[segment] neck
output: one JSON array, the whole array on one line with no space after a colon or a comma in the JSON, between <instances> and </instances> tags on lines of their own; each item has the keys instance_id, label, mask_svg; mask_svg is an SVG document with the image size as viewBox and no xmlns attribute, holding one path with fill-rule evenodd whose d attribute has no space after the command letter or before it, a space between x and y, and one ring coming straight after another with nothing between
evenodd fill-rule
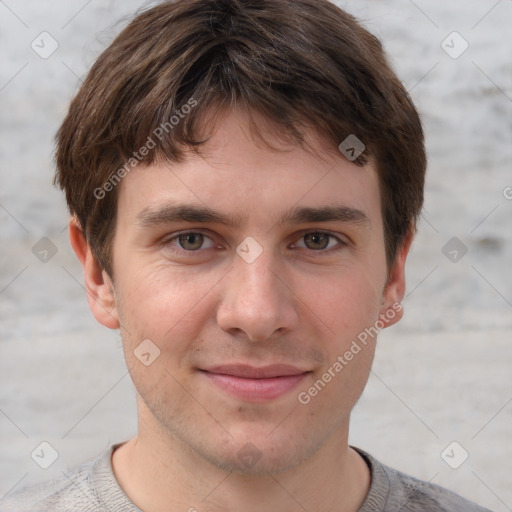
<instances>
[{"instance_id":1,"label":"neck","mask_svg":"<svg viewBox=\"0 0 512 512\"><path fill-rule=\"evenodd\" d=\"M157 437L155 431L146 429L143 424L139 424L139 435L121 446L115 451L112 460L115 475L121 487L130 499L142 510L149 512L163 512L171 509L201 512L207 510L214 512L237 510L252 512L267 510L278 512L317 510L344 512L357 512L370 488L370 475L368 467L360 455L348 446L348 419L346 428L335 432L314 454L297 466L282 473L259 475L228 472L215 466L178 439L167 432Z\"/></svg>"}]
</instances>

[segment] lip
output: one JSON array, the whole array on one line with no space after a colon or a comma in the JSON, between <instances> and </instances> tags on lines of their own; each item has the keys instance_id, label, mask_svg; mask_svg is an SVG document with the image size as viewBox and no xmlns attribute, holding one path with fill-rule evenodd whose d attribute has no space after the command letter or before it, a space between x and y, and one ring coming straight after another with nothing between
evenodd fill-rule
<instances>
[{"instance_id":1,"label":"lip","mask_svg":"<svg viewBox=\"0 0 512 512\"><path fill-rule=\"evenodd\" d=\"M218 387L230 394L247 401L266 401L275 399L288 393L300 383L310 372L290 365L277 364L258 368L246 365L224 365L199 370L202 374Z\"/></svg>"}]
</instances>

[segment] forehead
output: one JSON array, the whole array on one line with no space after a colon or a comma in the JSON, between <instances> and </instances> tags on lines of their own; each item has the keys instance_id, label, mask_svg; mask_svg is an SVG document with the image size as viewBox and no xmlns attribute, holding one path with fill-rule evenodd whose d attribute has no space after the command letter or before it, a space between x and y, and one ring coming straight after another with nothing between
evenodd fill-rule
<instances>
[{"instance_id":1,"label":"forehead","mask_svg":"<svg viewBox=\"0 0 512 512\"><path fill-rule=\"evenodd\" d=\"M170 203L186 203L225 213L239 220L238 224L254 219L276 220L299 205L315 208L322 205L343 206L362 211L370 219L380 216L380 199L377 175L372 160L363 167L355 165L338 152L334 151L314 132L307 132L307 144L313 151L304 149L297 145L285 144L276 131L278 127L258 127L277 150L270 148L251 132L250 118L239 112L232 112L218 119L207 142L202 145L200 155L189 151L183 163L165 162L137 168L123 179L119 193L119 216L128 215L133 221L142 214Z\"/></svg>"}]
</instances>

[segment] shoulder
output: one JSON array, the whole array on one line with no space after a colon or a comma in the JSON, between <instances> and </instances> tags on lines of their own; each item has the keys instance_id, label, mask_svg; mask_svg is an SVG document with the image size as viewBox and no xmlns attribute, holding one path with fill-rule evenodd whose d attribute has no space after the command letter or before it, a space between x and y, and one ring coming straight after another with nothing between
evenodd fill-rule
<instances>
[{"instance_id":1,"label":"shoulder","mask_svg":"<svg viewBox=\"0 0 512 512\"><path fill-rule=\"evenodd\" d=\"M25 488L17 491L0 501L0 512L30 512L83 510L85 512L101 510L98 506L98 502L90 488L87 481L91 462L76 468L68 475L45 483Z\"/></svg>"},{"instance_id":2,"label":"shoulder","mask_svg":"<svg viewBox=\"0 0 512 512\"><path fill-rule=\"evenodd\" d=\"M391 468L387 468L392 484L395 487L390 494L404 504L399 510L405 512L414 512L418 511L431 512L490 512L489 509L480 506L449 490L438 485L421 480L405 474Z\"/></svg>"},{"instance_id":3,"label":"shoulder","mask_svg":"<svg viewBox=\"0 0 512 512\"><path fill-rule=\"evenodd\" d=\"M140 511L128 499L118 485L112 470L111 461L113 446L110 449L95 459L80 465L58 479L38 485L25 488L11 494L0 501L0 512L71 512L75 511L86 512L111 512L119 510L123 512Z\"/></svg>"},{"instance_id":4,"label":"shoulder","mask_svg":"<svg viewBox=\"0 0 512 512\"><path fill-rule=\"evenodd\" d=\"M386 512L491 512L489 509L482 507L443 487L413 477L383 464L361 449L355 448L368 464L371 471L372 481L369 493L360 512L375 511Z\"/></svg>"}]
</instances>

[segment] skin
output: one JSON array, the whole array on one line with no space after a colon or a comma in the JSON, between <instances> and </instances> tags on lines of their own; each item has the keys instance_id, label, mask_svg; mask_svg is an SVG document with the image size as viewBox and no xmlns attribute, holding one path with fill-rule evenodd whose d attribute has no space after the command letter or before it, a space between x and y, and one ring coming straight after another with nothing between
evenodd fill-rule
<instances>
[{"instance_id":1,"label":"skin","mask_svg":"<svg viewBox=\"0 0 512 512\"><path fill-rule=\"evenodd\" d=\"M121 330L126 361L137 392L139 434L113 452L113 468L119 483L131 500L146 512L170 510L225 511L298 510L357 511L370 487L370 473L364 461L348 444L350 413L366 385L375 350L375 337L305 406L297 400L299 392L308 390L350 346L353 340L403 298L405 288L404 267L412 236L400 247L392 268L387 269L377 173L371 160L361 169L338 153L322 151L326 144L312 132L307 137L317 154L289 145L282 152L273 151L251 136L246 114L231 111L220 119L201 156L192 154L181 164L162 163L135 169L121 181L113 255L113 280L102 270L74 219L70 224L71 243L83 266L90 307L96 319L107 327ZM247 401L231 395L211 383L197 368L239 362L259 367L275 363L288 363L310 372L296 388L280 397L264 402ZM204 207L239 218L239 226L229 226L213 221L205 223L178 221L148 225L137 219L143 213L176 203ZM330 205L344 206L364 212L367 221L322 221L279 224L280 215L294 207L320 208ZM144 339L150 339L160 350L159 357L146 367L133 353ZM263 252L250 264L238 255L235 249L248 237L255 238ZM260 458L249 465L237 456L249 442ZM204 234L183 245L175 235L183 231ZM328 231L333 237L311 238L311 234ZM386 326L399 320L403 312L398 311Z\"/></svg>"}]
</instances>

